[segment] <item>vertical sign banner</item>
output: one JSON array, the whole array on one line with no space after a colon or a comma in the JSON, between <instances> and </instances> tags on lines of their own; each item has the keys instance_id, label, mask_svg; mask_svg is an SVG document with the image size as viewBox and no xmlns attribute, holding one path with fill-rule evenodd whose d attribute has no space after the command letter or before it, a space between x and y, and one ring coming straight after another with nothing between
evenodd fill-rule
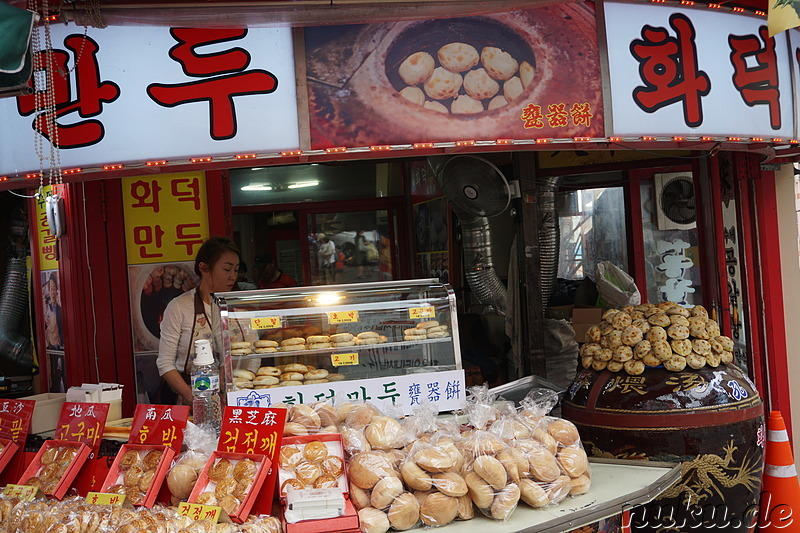
<instances>
[{"instance_id":1,"label":"vertical sign banner","mask_svg":"<svg viewBox=\"0 0 800 533\"><path fill-rule=\"evenodd\" d=\"M129 443L136 444L144 444L165 445L171 447L179 452L181 447L190 409L188 406L152 405L138 404L135 410L129 439Z\"/></svg>"},{"instance_id":2,"label":"vertical sign banner","mask_svg":"<svg viewBox=\"0 0 800 533\"><path fill-rule=\"evenodd\" d=\"M748 333L744 325L748 323L743 301L747 290L742 284L741 235L738 230L740 223L736 198L737 181L734 175L732 154L723 152L720 156L720 178L722 209L722 218L725 252L725 270L727 285L727 296L730 313L730 335L734 342L734 361L744 373L748 373Z\"/></svg>"},{"instance_id":3,"label":"vertical sign banner","mask_svg":"<svg viewBox=\"0 0 800 533\"><path fill-rule=\"evenodd\" d=\"M35 204L37 253L39 262L39 268L41 271L58 270L58 263L56 251L56 238L50 234L50 230L47 219L46 210L46 198L56 193L56 187L48 185L43 187L41 195L34 200Z\"/></svg>"},{"instance_id":4,"label":"vertical sign banner","mask_svg":"<svg viewBox=\"0 0 800 533\"><path fill-rule=\"evenodd\" d=\"M23 448L30 429L30 424L36 401L19 399L17 400L4 400L0 401L0 438L9 439Z\"/></svg>"},{"instance_id":5,"label":"vertical sign banner","mask_svg":"<svg viewBox=\"0 0 800 533\"><path fill-rule=\"evenodd\" d=\"M770 37L763 18L752 15L720 12L712 9L695 9L663 5L605 2L603 6L613 129L607 135L631 136L654 135L727 135L770 138L792 138L795 118L792 91L792 79L786 33Z\"/></svg>"},{"instance_id":6,"label":"vertical sign banner","mask_svg":"<svg viewBox=\"0 0 800 533\"><path fill-rule=\"evenodd\" d=\"M123 178L123 198L128 264L142 264L192 260L201 244L209 236L205 177L203 172L189 172L177 174Z\"/></svg>"},{"instance_id":7,"label":"vertical sign banner","mask_svg":"<svg viewBox=\"0 0 800 533\"><path fill-rule=\"evenodd\" d=\"M54 433L54 438L58 440L65 440L81 442L87 444L92 450L91 458L97 457L110 405L106 403L64 402L58 423Z\"/></svg>"},{"instance_id":8,"label":"vertical sign banner","mask_svg":"<svg viewBox=\"0 0 800 533\"><path fill-rule=\"evenodd\" d=\"M197 281L193 268L194 257L202 244L209 236L208 215L205 176L203 172L181 173L123 178L123 203L129 276L129 286L133 325L134 353L157 351L160 332L160 320L166 306L173 298L194 288ZM145 381L157 386L160 378L156 375L144 375ZM151 399L141 398L140 403L151 403Z\"/></svg>"}]
</instances>

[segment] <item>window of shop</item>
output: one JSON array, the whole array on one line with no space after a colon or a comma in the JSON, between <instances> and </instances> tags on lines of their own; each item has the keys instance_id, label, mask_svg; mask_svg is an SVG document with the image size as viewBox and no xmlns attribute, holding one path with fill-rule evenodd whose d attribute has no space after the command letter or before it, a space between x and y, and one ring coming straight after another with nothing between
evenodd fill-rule
<instances>
[{"instance_id":1,"label":"window of shop","mask_svg":"<svg viewBox=\"0 0 800 533\"><path fill-rule=\"evenodd\" d=\"M690 172L669 172L655 175L653 179L643 180L640 185L645 269L649 302L668 300L686 305L699 305L703 300L701 274L699 236L697 228L693 178Z\"/></svg>"},{"instance_id":2,"label":"window of shop","mask_svg":"<svg viewBox=\"0 0 800 533\"><path fill-rule=\"evenodd\" d=\"M596 264L606 259L627 270L628 261L624 190L622 187L606 187L559 192L558 200L558 214L560 229L560 248L558 277L569 280L579 280L586 277L594 278Z\"/></svg>"},{"instance_id":3,"label":"window of shop","mask_svg":"<svg viewBox=\"0 0 800 533\"><path fill-rule=\"evenodd\" d=\"M256 167L230 170L231 197L232 207L245 206L287 204L351 200L377 198L402 195L402 177L399 165L387 163L361 162L346 163L316 164L287 166Z\"/></svg>"},{"instance_id":4,"label":"window of shop","mask_svg":"<svg viewBox=\"0 0 800 533\"><path fill-rule=\"evenodd\" d=\"M234 211L234 234L248 268L246 282L254 283L260 288L273 288L284 282L258 278L275 276L273 268L277 268L286 276L282 281L299 285L317 285L391 280L399 278L398 239L405 237L398 234L398 220L404 208L402 169L401 164L376 162L345 163L240 169L230 171L231 194Z\"/></svg>"},{"instance_id":5,"label":"window of shop","mask_svg":"<svg viewBox=\"0 0 800 533\"><path fill-rule=\"evenodd\" d=\"M317 285L374 281L383 281L392 279L392 242L388 210L371 210L367 211L316 213L308 215L309 264L311 268L312 285Z\"/></svg>"}]
</instances>

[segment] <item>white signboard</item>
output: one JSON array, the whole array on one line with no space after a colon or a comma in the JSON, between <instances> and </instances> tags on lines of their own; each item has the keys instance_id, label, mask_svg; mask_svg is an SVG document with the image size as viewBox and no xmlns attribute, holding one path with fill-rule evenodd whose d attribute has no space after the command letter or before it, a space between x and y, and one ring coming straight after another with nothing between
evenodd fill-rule
<instances>
[{"instance_id":1,"label":"white signboard","mask_svg":"<svg viewBox=\"0 0 800 533\"><path fill-rule=\"evenodd\" d=\"M82 27L56 25L51 28L55 66L67 76L57 74L53 83L57 107L57 130L63 168L131 162L189 160L194 157L297 149L299 142L291 28L212 29L182 29L163 27L111 27L100 30L92 28L85 40ZM16 174L39 169L39 160L34 147L35 130L47 129L37 115L33 96L0 99L0 174Z\"/></svg>"},{"instance_id":2,"label":"white signboard","mask_svg":"<svg viewBox=\"0 0 800 533\"><path fill-rule=\"evenodd\" d=\"M247 407L268 407L276 403L299 404L309 404L320 401L339 401L344 400L359 403L366 401L383 408L394 406L401 409L406 414L410 414L413 409L423 404L436 405L440 411L449 411L465 407L465 377L463 369L449 371L411 374L349 381L255 390L248 389L228 393L228 405Z\"/></svg>"},{"instance_id":3,"label":"white signboard","mask_svg":"<svg viewBox=\"0 0 800 533\"><path fill-rule=\"evenodd\" d=\"M606 110L611 112L613 132L607 131L607 135L624 136L665 135L714 135L789 139L794 136L793 92L786 32L768 38L766 19L705 8L691 9L663 5L605 2L604 9L611 102L605 101Z\"/></svg>"}]
</instances>

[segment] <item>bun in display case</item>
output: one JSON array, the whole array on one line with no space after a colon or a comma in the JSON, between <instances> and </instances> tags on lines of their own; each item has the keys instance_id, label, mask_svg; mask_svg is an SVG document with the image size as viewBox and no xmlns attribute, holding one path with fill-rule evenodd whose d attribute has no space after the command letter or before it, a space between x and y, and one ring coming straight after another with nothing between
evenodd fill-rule
<instances>
[{"instance_id":1,"label":"bun in display case","mask_svg":"<svg viewBox=\"0 0 800 533\"><path fill-rule=\"evenodd\" d=\"M224 364L228 404L265 407L280 402L294 404L331 400L343 394L350 401L388 402L410 412L411 407L423 401L435 403L442 410L458 409L464 402L464 379L460 355L454 293L450 287L433 279L311 287L301 287L220 293L215 294L212 319L219 322L216 347Z\"/></svg>"}]
</instances>

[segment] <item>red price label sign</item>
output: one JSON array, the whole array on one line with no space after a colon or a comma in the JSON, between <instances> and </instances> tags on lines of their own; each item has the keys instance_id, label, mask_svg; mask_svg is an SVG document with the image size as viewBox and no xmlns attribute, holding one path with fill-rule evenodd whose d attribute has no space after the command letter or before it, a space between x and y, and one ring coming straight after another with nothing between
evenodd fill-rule
<instances>
[{"instance_id":1,"label":"red price label sign","mask_svg":"<svg viewBox=\"0 0 800 533\"><path fill-rule=\"evenodd\" d=\"M175 406L139 404L136 408L131 427L129 443L144 444L162 444L180 450L190 410L189 406Z\"/></svg>"},{"instance_id":2,"label":"red price label sign","mask_svg":"<svg viewBox=\"0 0 800 533\"><path fill-rule=\"evenodd\" d=\"M435 308L432 306L426 306L424 307L417 307L409 309L409 318L412 319L431 318L435 317Z\"/></svg>"},{"instance_id":3,"label":"red price label sign","mask_svg":"<svg viewBox=\"0 0 800 533\"><path fill-rule=\"evenodd\" d=\"M199 504L195 503L181 502L178 507L178 511L180 515L188 517L194 520L210 520L214 523L218 522L221 514L221 508L218 506L212 506Z\"/></svg>"},{"instance_id":4,"label":"red price label sign","mask_svg":"<svg viewBox=\"0 0 800 533\"><path fill-rule=\"evenodd\" d=\"M340 354L331 354L331 360L333 366L346 366L357 365L359 364L358 353L344 353Z\"/></svg>"},{"instance_id":5,"label":"red price label sign","mask_svg":"<svg viewBox=\"0 0 800 533\"><path fill-rule=\"evenodd\" d=\"M113 505L122 506L126 500L126 495L94 492L90 492L86 495L85 503L89 504L106 505Z\"/></svg>"},{"instance_id":6,"label":"red price label sign","mask_svg":"<svg viewBox=\"0 0 800 533\"><path fill-rule=\"evenodd\" d=\"M66 440L82 442L91 448L96 456L98 452L110 405L105 403L65 402L62 407L57 428L54 433L54 438L58 440Z\"/></svg>"},{"instance_id":7,"label":"red price label sign","mask_svg":"<svg viewBox=\"0 0 800 533\"><path fill-rule=\"evenodd\" d=\"M327 312L328 320L328 324L354 323L358 322L359 318L358 311L347 311L343 312Z\"/></svg>"},{"instance_id":8,"label":"red price label sign","mask_svg":"<svg viewBox=\"0 0 800 533\"><path fill-rule=\"evenodd\" d=\"M282 318L279 316L270 316L268 317L257 317L251 318L251 329L271 329L278 328L282 327Z\"/></svg>"},{"instance_id":9,"label":"red price label sign","mask_svg":"<svg viewBox=\"0 0 800 533\"><path fill-rule=\"evenodd\" d=\"M8 497L13 497L18 498L23 501L32 501L37 493L37 486L23 485L7 484L4 490L4 495Z\"/></svg>"}]
</instances>

